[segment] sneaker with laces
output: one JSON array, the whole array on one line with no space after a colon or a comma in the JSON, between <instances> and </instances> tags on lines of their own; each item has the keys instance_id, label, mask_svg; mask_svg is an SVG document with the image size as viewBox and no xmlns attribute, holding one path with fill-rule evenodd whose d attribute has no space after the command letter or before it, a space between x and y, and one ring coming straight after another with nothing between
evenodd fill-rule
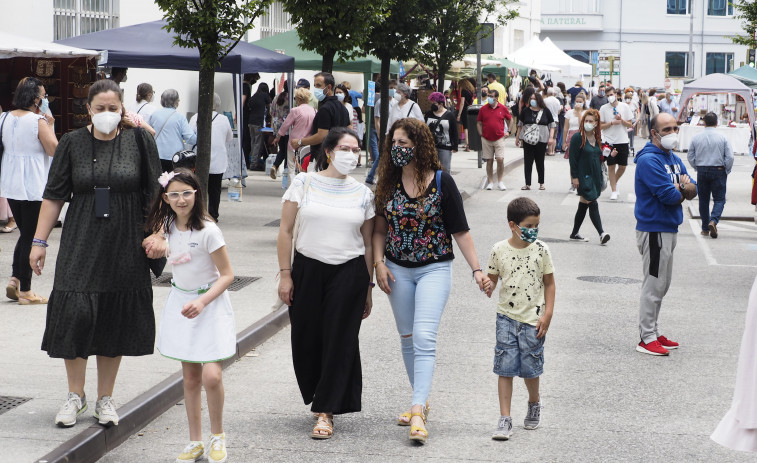
<instances>
[{"instance_id":1,"label":"sneaker with laces","mask_svg":"<svg viewBox=\"0 0 757 463\"><path fill-rule=\"evenodd\" d=\"M665 356L669 355L669 351L664 347L661 344L658 340L655 340L646 344L642 341L637 345L636 350L639 352L651 355L661 356Z\"/></svg>"},{"instance_id":2,"label":"sneaker with laces","mask_svg":"<svg viewBox=\"0 0 757 463\"><path fill-rule=\"evenodd\" d=\"M610 239L610 235L607 233L602 233L600 236L600 241L601 245L605 245Z\"/></svg>"},{"instance_id":3,"label":"sneaker with laces","mask_svg":"<svg viewBox=\"0 0 757 463\"><path fill-rule=\"evenodd\" d=\"M86 400L86 396L80 396L74 392L69 392L65 403L61 407L55 418L55 424L60 427L71 427L75 425L77 421L77 418L80 414L85 412L88 408Z\"/></svg>"},{"instance_id":4,"label":"sneaker with laces","mask_svg":"<svg viewBox=\"0 0 757 463\"><path fill-rule=\"evenodd\" d=\"M96 405L94 417L98 420L99 424L106 426L113 425L118 425L119 418L116 412L116 409L114 401L111 396L104 396L96 402Z\"/></svg>"},{"instance_id":5,"label":"sneaker with laces","mask_svg":"<svg viewBox=\"0 0 757 463\"><path fill-rule=\"evenodd\" d=\"M664 336L658 336L657 340L663 347L669 350L671 349L675 349L679 348L679 343L672 341L668 339Z\"/></svg>"},{"instance_id":6,"label":"sneaker with laces","mask_svg":"<svg viewBox=\"0 0 757 463\"><path fill-rule=\"evenodd\" d=\"M498 189L502 191L505 191L507 189L504 183L500 181L499 183L498 181Z\"/></svg>"},{"instance_id":7,"label":"sneaker with laces","mask_svg":"<svg viewBox=\"0 0 757 463\"><path fill-rule=\"evenodd\" d=\"M528 409L526 417L524 420L524 428L528 430L534 430L539 426L540 422L540 416L542 405L540 401L534 403L528 402Z\"/></svg>"},{"instance_id":8,"label":"sneaker with laces","mask_svg":"<svg viewBox=\"0 0 757 463\"><path fill-rule=\"evenodd\" d=\"M181 454L176 458L176 463L181 463L194 462L199 460L203 457L205 450L204 443L200 441L191 441L183 450Z\"/></svg>"},{"instance_id":9,"label":"sneaker with laces","mask_svg":"<svg viewBox=\"0 0 757 463\"><path fill-rule=\"evenodd\" d=\"M497 428L492 435L492 440L508 440L512 434L512 418L508 416L501 416L498 422Z\"/></svg>"},{"instance_id":10,"label":"sneaker with laces","mask_svg":"<svg viewBox=\"0 0 757 463\"><path fill-rule=\"evenodd\" d=\"M225 444L225 432L220 434L211 434L206 455L209 463L225 463L227 460L227 454Z\"/></svg>"},{"instance_id":11,"label":"sneaker with laces","mask_svg":"<svg viewBox=\"0 0 757 463\"><path fill-rule=\"evenodd\" d=\"M611 193L610 200L617 200L619 195L617 191L614 191Z\"/></svg>"},{"instance_id":12,"label":"sneaker with laces","mask_svg":"<svg viewBox=\"0 0 757 463\"><path fill-rule=\"evenodd\" d=\"M488 182L485 188L487 190L492 190L493 188L493 184L492 182Z\"/></svg>"},{"instance_id":13,"label":"sneaker with laces","mask_svg":"<svg viewBox=\"0 0 757 463\"><path fill-rule=\"evenodd\" d=\"M587 241L589 240L583 237L579 234L573 234L575 235L570 235L570 240L575 241L589 242Z\"/></svg>"}]
</instances>

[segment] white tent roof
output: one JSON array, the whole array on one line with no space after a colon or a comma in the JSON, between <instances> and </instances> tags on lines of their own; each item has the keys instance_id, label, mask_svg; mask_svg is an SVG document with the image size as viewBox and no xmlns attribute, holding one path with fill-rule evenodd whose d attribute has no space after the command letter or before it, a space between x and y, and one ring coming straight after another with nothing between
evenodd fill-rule
<instances>
[{"instance_id":1,"label":"white tent roof","mask_svg":"<svg viewBox=\"0 0 757 463\"><path fill-rule=\"evenodd\" d=\"M19 57L40 57L61 58L94 57L100 55L97 51L82 49L38 40L19 36L17 35L0 32L0 59Z\"/></svg>"},{"instance_id":2,"label":"white tent roof","mask_svg":"<svg viewBox=\"0 0 757 463\"><path fill-rule=\"evenodd\" d=\"M582 62L573 58L558 47L551 41L549 37L546 37L542 43L544 48L552 60L549 64L553 64L561 69L563 74L576 76L583 75L591 75L592 71L592 67L590 64Z\"/></svg>"},{"instance_id":3,"label":"white tent roof","mask_svg":"<svg viewBox=\"0 0 757 463\"><path fill-rule=\"evenodd\" d=\"M591 65L579 61L569 56L560 49L547 37L543 42L537 37L535 37L521 48L507 56L508 59L523 66L543 71L559 71L565 75L577 76L584 75L590 75L592 70Z\"/></svg>"},{"instance_id":4,"label":"white tent roof","mask_svg":"<svg viewBox=\"0 0 757 463\"><path fill-rule=\"evenodd\" d=\"M719 73L714 73L685 84L679 99L679 107L683 109L687 107L689 100L697 94L709 94L726 93L739 95L744 101L749 109L754 107L751 89L732 76ZM755 123L754 111L748 110L747 112L749 119L750 127L754 127ZM680 110L677 117L679 121L683 119L686 111Z\"/></svg>"}]
</instances>

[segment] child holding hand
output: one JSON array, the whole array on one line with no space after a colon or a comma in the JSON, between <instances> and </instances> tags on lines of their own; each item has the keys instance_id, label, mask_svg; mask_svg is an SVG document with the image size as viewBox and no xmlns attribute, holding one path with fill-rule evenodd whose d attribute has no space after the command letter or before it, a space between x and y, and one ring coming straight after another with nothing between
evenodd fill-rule
<instances>
[{"instance_id":1,"label":"child holding hand","mask_svg":"<svg viewBox=\"0 0 757 463\"><path fill-rule=\"evenodd\" d=\"M538 205L530 199L521 196L508 204L507 217L512 237L494 244L486 271L491 283L485 286L487 297L491 295L501 279L496 327L496 342L494 362L494 373L498 375L498 392L501 416L497 427L492 436L493 440L508 440L512 433L511 403L513 387L513 376L523 377L529 395L527 415L524 421L524 429L534 430L539 426L542 405L539 390L539 378L542 374L544 361L543 346L553 313L555 296L554 270L550 253L546 244L537 240L540 212Z\"/></svg>"}]
</instances>

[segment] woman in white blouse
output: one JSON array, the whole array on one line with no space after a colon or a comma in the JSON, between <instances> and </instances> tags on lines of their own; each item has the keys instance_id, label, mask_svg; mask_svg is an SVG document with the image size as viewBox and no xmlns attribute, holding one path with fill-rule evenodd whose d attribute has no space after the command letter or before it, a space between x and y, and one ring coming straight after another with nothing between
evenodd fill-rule
<instances>
[{"instance_id":1,"label":"woman in white blouse","mask_svg":"<svg viewBox=\"0 0 757 463\"><path fill-rule=\"evenodd\" d=\"M564 158L569 159L569 148L571 138L579 131L579 127L582 115L587 110L586 99L586 95L581 91L575 98L574 106L572 110L566 112L563 133L566 134L563 138L563 144L562 149L564 153ZM570 184L569 192L575 192L575 188L572 183L572 179L569 178Z\"/></svg>"},{"instance_id":2,"label":"woman in white blouse","mask_svg":"<svg viewBox=\"0 0 757 463\"><path fill-rule=\"evenodd\" d=\"M0 172L0 190L7 199L19 229L20 235L15 247L12 269L12 277L6 289L7 297L22 304L46 304L48 299L31 292L32 270L29 261L29 257L42 201L42 196L48 177L50 159L54 154L58 144L53 128L54 118L49 114L47 96L41 80L28 76L20 81L14 95L13 104L18 109L5 113L0 120L0 126L4 150Z\"/></svg>"},{"instance_id":3,"label":"woman in white blouse","mask_svg":"<svg viewBox=\"0 0 757 463\"><path fill-rule=\"evenodd\" d=\"M357 134L349 128L337 127L330 130L322 144L329 166L320 172L298 174L284 195L280 229L277 243L280 272L279 296L289 307L293 363L299 387L305 404L312 404L311 411L319 417L311 436L316 439L329 439L333 433L333 415L361 411L362 381L358 337L361 321L369 315L372 307L373 267L371 240L374 224L373 193L362 183L348 175L356 168L360 148ZM296 222L295 258L291 259Z\"/></svg>"},{"instance_id":4,"label":"woman in white blouse","mask_svg":"<svg viewBox=\"0 0 757 463\"><path fill-rule=\"evenodd\" d=\"M142 83L137 86L136 103L133 103L127 106L127 110L141 116L145 121L149 121L151 115L160 108L151 104L154 98L154 91L152 85L148 83Z\"/></svg>"},{"instance_id":5,"label":"woman in white blouse","mask_svg":"<svg viewBox=\"0 0 757 463\"><path fill-rule=\"evenodd\" d=\"M422 110L416 102L409 99L411 95L411 89L407 84L399 83L396 88L394 98L397 103L398 104L390 105L390 110L386 132L387 134L395 121L405 118L414 118L425 123L425 121Z\"/></svg>"}]
</instances>

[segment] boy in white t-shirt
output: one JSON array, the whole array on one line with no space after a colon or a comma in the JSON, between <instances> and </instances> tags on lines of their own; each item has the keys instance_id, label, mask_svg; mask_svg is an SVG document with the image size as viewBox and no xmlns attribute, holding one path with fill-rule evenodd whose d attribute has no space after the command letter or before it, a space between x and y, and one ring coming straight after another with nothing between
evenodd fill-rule
<instances>
[{"instance_id":1,"label":"boy in white t-shirt","mask_svg":"<svg viewBox=\"0 0 757 463\"><path fill-rule=\"evenodd\" d=\"M554 270L550 253L546 244L537 240L540 210L536 202L524 197L519 197L509 203L507 211L508 224L512 235L509 239L498 242L493 247L487 268L488 276L492 283L486 287L487 296L491 297L499 279L502 281L497 312L494 373L498 375L498 391L501 417L492 436L493 440L508 440L512 433L512 420L510 413L514 376L523 377L529 394L527 415L524 421L524 429L535 430L540 424L541 405L539 390L539 378L543 372L543 346L553 313L555 296Z\"/></svg>"}]
</instances>

